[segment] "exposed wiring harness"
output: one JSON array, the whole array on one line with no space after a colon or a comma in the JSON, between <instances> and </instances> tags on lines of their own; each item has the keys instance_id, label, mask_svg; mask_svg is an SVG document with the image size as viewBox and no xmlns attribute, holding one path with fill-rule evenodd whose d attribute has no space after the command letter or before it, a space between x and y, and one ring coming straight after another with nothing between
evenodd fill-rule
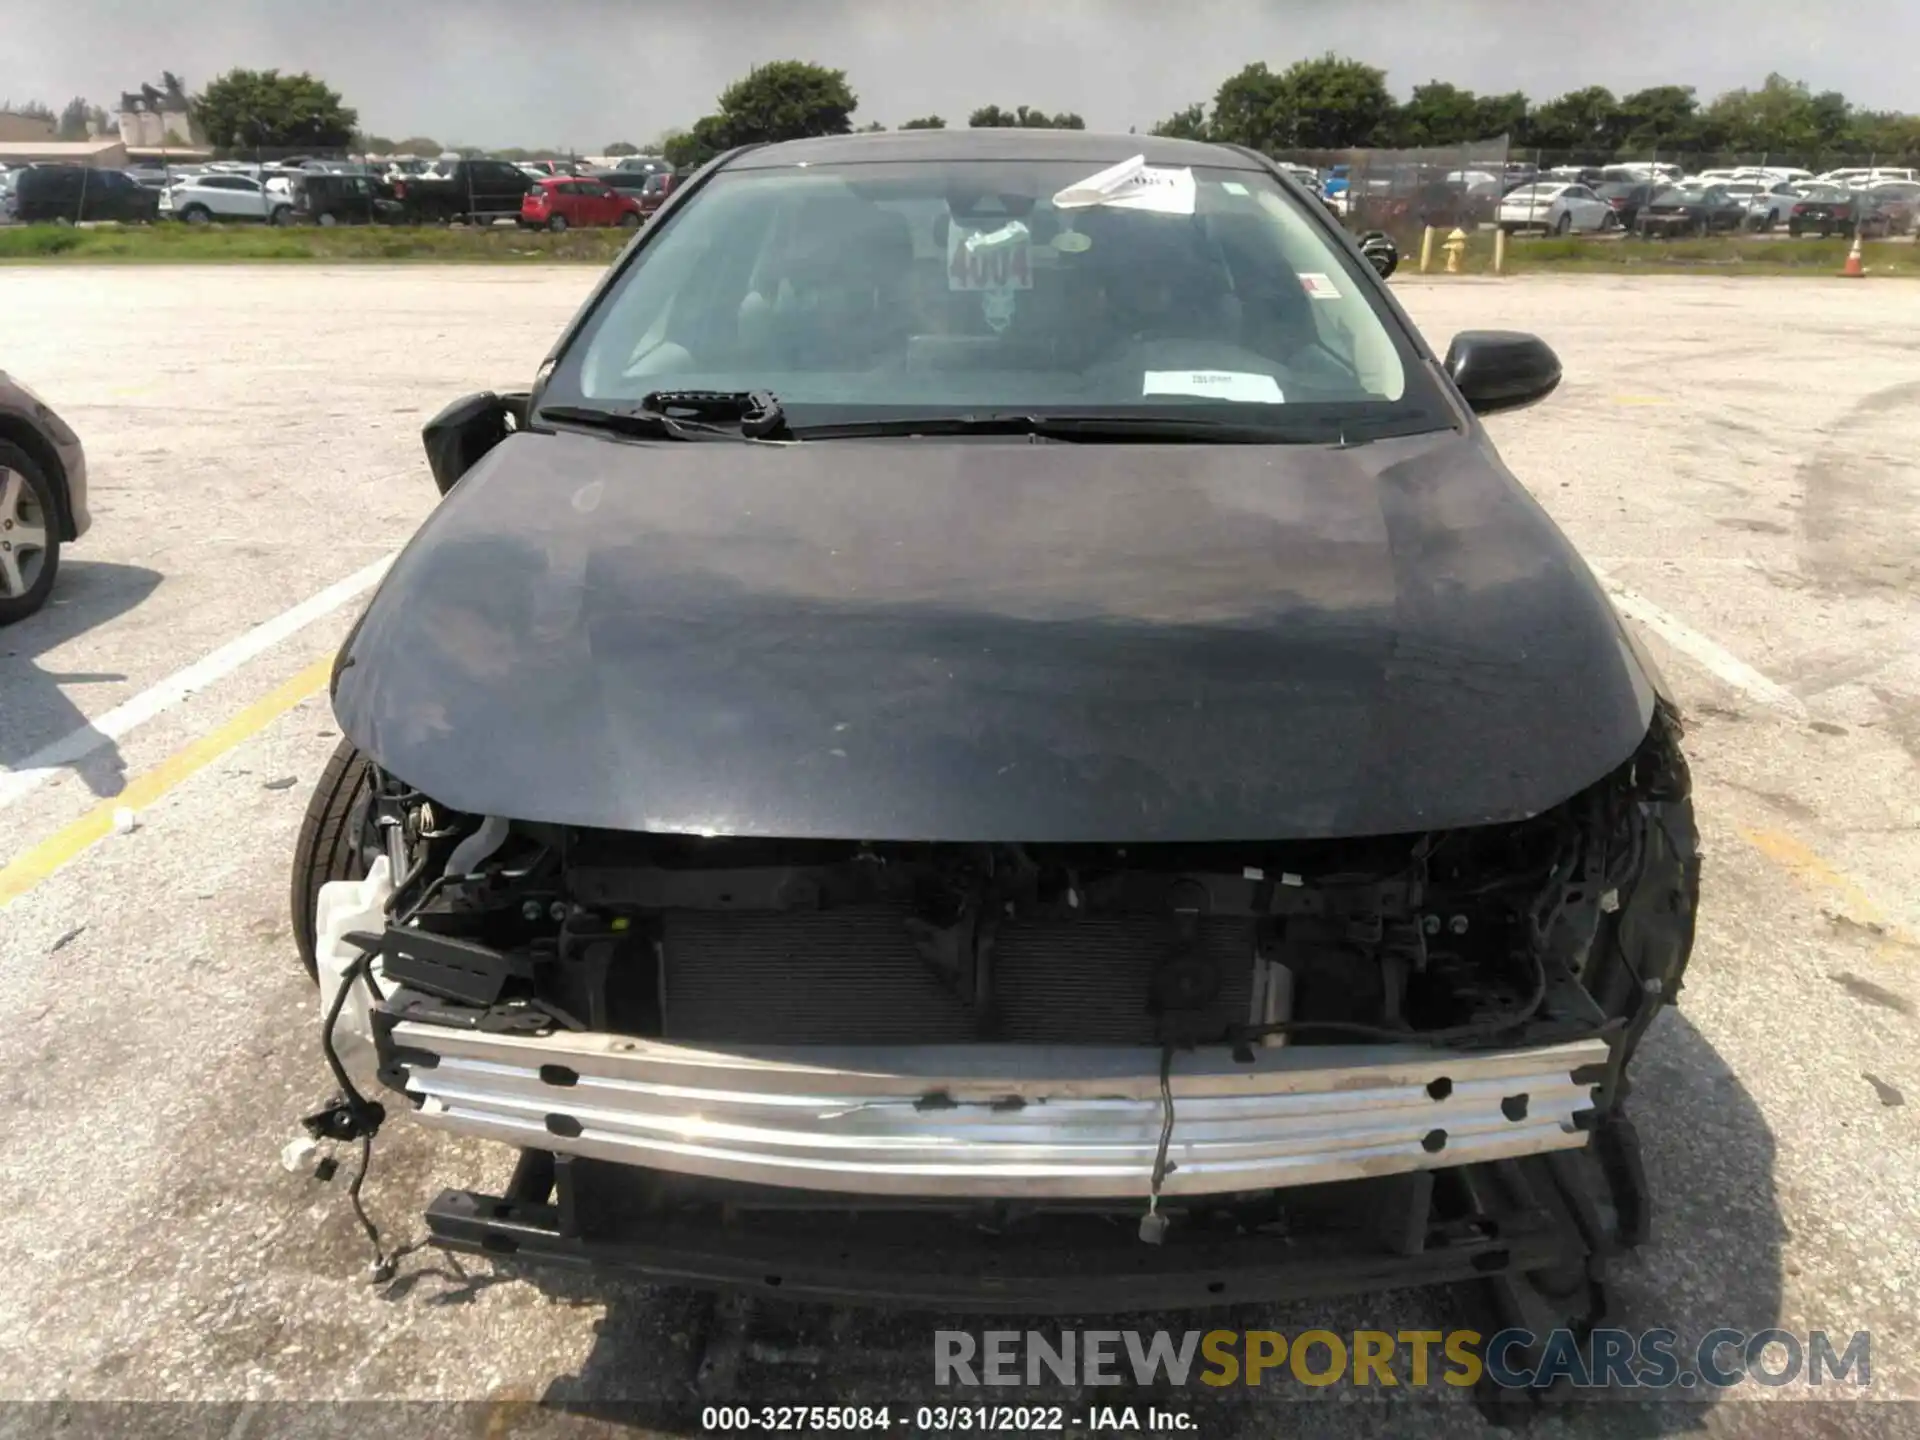
<instances>
[{"instance_id":1,"label":"exposed wiring harness","mask_svg":"<svg viewBox=\"0 0 1920 1440\"><path fill-rule=\"evenodd\" d=\"M1352 1021L1294 1019L1230 1027L1225 1037L1230 1044L1243 1045L1266 1036L1311 1033L1332 1034L1393 1043L1413 1043L1441 1046L1482 1042L1535 1018L1544 1003L1549 981L1544 954L1546 937L1566 907L1566 883L1579 864L1582 846L1578 842L1566 847L1560 859L1550 867L1540 902L1530 909L1528 957L1532 967L1532 983L1526 999L1506 1012L1459 1025L1419 1031ZM1541 915L1550 896L1552 903L1548 913ZM1417 857L1430 852L1417 849Z\"/></svg>"},{"instance_id":2,"label":"exposed wiring harness","mask_svg":"<svg viewBox=\"0 0 1920 1440\"><path fill-rule=\"evenodd\" d=\"M1173 1167L1169 1159L1170 1144L1175 1122L1174 1106L1170 1080L1174 1044L1163 1044L1159 1072L1159 1091L1162 1110L1162 1121L1150 1183L1149 1205L1140 1222L1139 1237L1145 1244L1163 1244L1168 1225L1166 1217L1159 1212L1159 1198L1166 1177Z\"/></svg>"},{"instance_id":3,"label":"exposed wiring harness","mask_svg":"<svg viewBox=\"0 0 1920 1440\"><path fill-rule=\"evenodd\" d=\"M379 1231L365 1208L361 1193L370 1168L372 1141L385 1117L383 1107L361 1095L342 1064L334 1044L334 1032L352 987L363 980L375 999L380 995L371 975L371 964L378 950L365 947L343 974L326 1016L322 1032L322 1052L340 1090L337 1102L303 1122L313 1139L360 1140L358 1163L347 1192L353 1211L375 1254L367 1275L373 1284L392 1280L397 1262L412 1246L388 1254Z\"/></svg>"}]
</instances>

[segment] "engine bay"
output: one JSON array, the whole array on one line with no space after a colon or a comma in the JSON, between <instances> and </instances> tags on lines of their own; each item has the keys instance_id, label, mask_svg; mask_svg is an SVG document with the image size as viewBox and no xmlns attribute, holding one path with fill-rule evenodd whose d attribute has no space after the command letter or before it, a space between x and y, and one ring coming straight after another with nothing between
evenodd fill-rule
<instances>
[{"instance_id":1,"label":"engine bay","mask_svg":"<svg viewBox=\"0 0 1920 1440\"><path fill-rule=\"evenodd\" d=\"M1465 1046L1563 1038L1626 1019L1645 976L1621 988L1621 912L1646 880L1658 796L1686 783L1661 723L1639 757L1556 809L1517 824L1336 841L1134 846L835 842L623 833L451 815L389 777L377 776L359 827L368 857L386 852L400 877L381 951L385 977L452 1024L594 1031L704 1045L1276 1045L1412 1039Z\"/></svg>"}]
</instances>

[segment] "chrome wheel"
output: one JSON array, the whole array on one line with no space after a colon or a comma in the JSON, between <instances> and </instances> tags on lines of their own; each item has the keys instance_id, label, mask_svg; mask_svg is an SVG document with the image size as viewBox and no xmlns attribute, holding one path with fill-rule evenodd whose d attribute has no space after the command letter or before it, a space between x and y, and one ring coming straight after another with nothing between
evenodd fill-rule
<instances>
[{"instance_id":1,"label":"chrome wheel","mask_svg":"<svg viewBox=\"0 0 1920 1440\"><path fill-rule=\"evenodd\" d=\"M34 589L45 565L48 549L49 518L43 497L19 470L0 468L0 600L20 599Z\"/></svg>"}]
</instances>

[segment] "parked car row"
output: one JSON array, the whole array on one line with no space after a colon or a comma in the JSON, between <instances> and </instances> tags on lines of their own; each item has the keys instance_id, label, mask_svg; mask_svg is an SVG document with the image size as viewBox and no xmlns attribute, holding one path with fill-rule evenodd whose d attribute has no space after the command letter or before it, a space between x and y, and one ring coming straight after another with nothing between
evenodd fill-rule
<instances>
[{"instance_id":1,"label":"parked car row","mask_svg":"<svg viewBox=\"0 0 1920 1440\"><path fill-rule=\"evenodd\" d=\"M1864 236L1914 234L1920 203L1920 181L1880 179L1855 189L1836 183L1776 180L1710 181L1685 176L1677 182L1610 180L1591 185L1578 182L1537 181L1510 189L1500 197L1497 222L1502 229L1559 234L1621 230L1639 236L1705 235L1786 228L1790 234L1851 235L1857 226Z\"/></svg>"},{"instance_id":2,"label":"parked car row","mask_svg":"<svg viewBox=\"0 0 1920 1440\"><path fill-rule=\"evenodd\" d=\"M566 162L515 162L482 158L422 162L398 161L355 162L304 160L262 165L218 161L189 167L109 169L57 163L33 164L0 173L0 220L34 223L151 222L167 218L191 225L233 222L286 225L372 223L412 224L513 222L557 230L575 226L638 227L659 208L679 178L659 157L627 157L618 167L582 174Z\"/></svg>"}]
</instances>

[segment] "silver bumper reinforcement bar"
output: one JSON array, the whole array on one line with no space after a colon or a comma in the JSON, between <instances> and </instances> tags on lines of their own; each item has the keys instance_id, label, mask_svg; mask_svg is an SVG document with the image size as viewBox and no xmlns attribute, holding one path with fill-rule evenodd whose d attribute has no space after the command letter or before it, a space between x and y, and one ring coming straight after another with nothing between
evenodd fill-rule
<instances>
[{"instance_id":1,"label":"silver bumper reinforcement bar","mask_svg":"<svg viewBox=\"0 0 1920 1440\"><path fill-rule=\"evenodd\" d=\"M1166 1114L1158 1050L998 1045L705 1049L607 1034L503 1035L401 1020L390 1031L391 1056L426 1125L519 1146L710 1178L829 1192L938 1197L1146 1197ZM1574 1117L1587 1110L1609 1047L1591 1039L1521 1050L1470 1054L1394 1045L1261 1047L1243 1064L1223 1047L1177 1053L1167 1082L1173 1113L1165 1196L1213 1194L1357 1179L1582 1147L1588 1137Z\"/></svg>"}]
</instances>

